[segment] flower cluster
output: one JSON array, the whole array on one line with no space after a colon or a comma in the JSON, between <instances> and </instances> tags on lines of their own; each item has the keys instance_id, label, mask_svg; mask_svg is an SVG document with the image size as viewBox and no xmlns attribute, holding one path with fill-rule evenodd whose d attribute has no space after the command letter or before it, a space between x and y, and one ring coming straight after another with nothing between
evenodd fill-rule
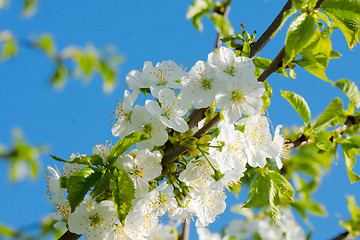
<instances>
[{"instance_id":1,"label":"flower cluster","mask_svg":"<svg viewBox=\"0 0 360 240\"><path fill-rule=\"evenodd\" d=\"M62 174L56 169L49 167L49 192L52 196L52 201L57 207L57 212L51 215L57 222L56 227L67 226L70 231L77 234L87 234L88 239L145 239L153 237L163 215L167 214L170 219L183 221L190 218L196 219L196 227L203 227L213 223L218 215L224 212L226 205L226 197L225 190L241 183L241 178L248 167L264 167L269 159L273 159L280 170L282 165L281 160L284 153L284 138L280 133L281 126L277 127L272 137L268 118L262 115L263 109L263 97L265 90L263 83L258 82L254 74L255 68L251 59L238 56L230 49L222 47L217 51L209 54L207 62L199 61L187 72L172 61L164 61L153 66L152 62L145 62L143 69L131 71L126 77L126 81L131 91L125 90L123 101L119 102L114 112L115 118L111 133L121 141L112 148L108 145L96 145L91 156L72 156L64 166ZM190 130L186 120L191 108L196 109L208 108L213 110L213 115L219 112L221 120L212 126L212 130L197 138L192 135L207 124L212 118L208 116ZM178 146L186 146L188 151L169 163L162 162L163 155L169 145L174 148ZM135 132L145 136L136 142L136 149L126 153L128 141L132 141ZM143 106L135 104L140 92L151 94L153 98L146 100ZM81 195L83 199L79 202L73 201L73 195ZM85 195L89 189L91 195Z\"/></svg>"},{"instance_id":2,"label":"flower cluster","mask_svg":"<svg viewBox=\"0 0 360 240\"><path fill-rule=\"evenodd\" d=\"M219 240L242 239L254 239L255 235L259 237L259 239L270 240L305 240L306 238L305 234L303 230L297 223L290 209L283 209L283 214L280 220L275 225L271 223L270 219L266 216L261 219L256 218L243 220L235 219L229 223L229 224L224 230L224 236L222 237L217 233L212 233L206 228L198 228L197 232L199 236L199 240Z\"/></svg>"}]
</instances>

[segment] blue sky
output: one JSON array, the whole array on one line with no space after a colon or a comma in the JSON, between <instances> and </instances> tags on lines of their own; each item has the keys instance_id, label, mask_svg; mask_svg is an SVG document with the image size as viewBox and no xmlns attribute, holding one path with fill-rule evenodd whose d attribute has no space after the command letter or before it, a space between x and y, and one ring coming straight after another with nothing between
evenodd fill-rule
<instances>
[{"instance_id":1,"label":"blue sky","mask_svg":"<svg viewBox=\"0 0 360 240\"><path fill-rule=\"evenodd\" d=\"M74 152L90 154L93 146L98 143L103 143L107 140L117 140L111 136L110 120L111 110L116 107L116 100L123 97L125 75L131 70L141 68L146 60L154 62L171 59L188 66L188 70L197 60L205 60L215 45L216 33L208 19L204 19L204 31L199 33L185 17L186 11L192 1L173 1L159 0L149 1L85 0L73 1L69 0L49 1L39 0L39 9L35 16L25 21L21 16L21 1L11 1L11 7L0 12L0 30L8 29L21 39L27 39L45 33L51 33L56 41L57 49L61 50L69 45L83 46L93 44L100 49L109 44L116 46L120 54L125 58L125 62L119 67L118 86L112 95L106 95L102 92L100 76L96 76L88 85L79 80L70 79L63 91L56 91L48 85L47 81L55 67L42 53L26 48L20 48L20 53L16 58L0 63L0 108L1 115L0 126L0 143L11 145L11 131L15 126L23 129L26 140L36 145L50 145L49 154L65 158ZM0 201L0 221L16 228L21 228L37 221L53 210L46 195L45 170L46 165L55 165L54 161L46 155L42 155L42 169L39 178L32 181L26 180L11 186L7 180L5 162L0 162L0 186L2 190ZM300 118L290 105L280 95L280 90L293 91L303 96L307 101L314 117L324 110L330 101L337 97L347 101L344 95L336 88L296 67L297 79L289 79L279 75L272 75L268 80L274 91L271 107L268 112L273 125L298 126L302 123ZM315 199L325 204L328 212L328 218L310 217L314 227L313 239L330 238L344 230L337 225L341 215L345 220L348 215L345 194L355 195L360 204L360 182L350 185L341 153L324 179L320 188L315 194ZM230 15L235 30L241 31L239 24L243 23L248 32L256 31L259 37L283 6L285 1L268 0L238 1L234 0ZM336 31L333 36L333 49L344 54L340 59L330 61L327 72L328 78L334 81L344 78L352 80L359 84L359 47L349 50L342 34ZM284 44L286 26L281 30L261 52L260 56L273 59ZM220 231L225 224L237 216L225 213L211 226L213 231ZM238 201L233 197L228 197L227 205L230 206ZM240 199L247 197L240 194ZM191 239L197 238L193 234Z\"/></svg>"}]
</instances>

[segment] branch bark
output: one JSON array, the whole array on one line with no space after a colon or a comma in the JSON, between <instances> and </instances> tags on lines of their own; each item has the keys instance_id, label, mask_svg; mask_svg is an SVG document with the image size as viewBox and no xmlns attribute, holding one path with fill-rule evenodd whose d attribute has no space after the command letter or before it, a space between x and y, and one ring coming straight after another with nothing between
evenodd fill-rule
<instances>
[{"instance_id":1,"label":"branch bark","mask_svg":"<svg viewBox=\"0 0 360 240\"><path fill-rule=\"evenodd\" d=\"M221 14L225 17L223 18L227 18L229 14L230 10L230 3L228 3L225 5L225 9L223 13ZM222 36L221 36L218 32L215 46L215 50L216 49L220 47L222 42L221 41L221 37L224 37Z\"/></svg>"},{"instance_id":2,"label":"branch bark","mask_svg":"<svg viewBox=\"0 0 360 240\"><path fill-rule=\"evenodd\" d=\"M268 77L280 67L285 54L285 48L283 47L275 58L264 72L259 76L258 81L260 82L264 82L267 78Z\"/></svg>"},{"instance_id":3,"label":"branch bark","mask_svg":"<svg viewBox=\"0 0 360 240\"><path fill-rule=\"evenodd\" d=\"M291 9L292 5L292 0L288 0L282 9L274 20L266 30L261 36L251 47L250 58L252 58L256 57L265 46L270 40L275 32L277 31L281 24L283 20L283 14L287 11Z\"/></svg>"},{"instance_id":4,"label":"branch bark","mask_svg":"<svg viewBox=\"0 0 360 240\"><path fill-rule=\"evenodd\" d=\"M71 232L68 230L57 240L76 240L82 236Z\"/></svg>"},{"instance_id":5,"label":"branch bark","mask_svg":"<svg viewBox=\"0 0 360 240\"><path fill-rule=\"evenodd\" d=\"M341 233L335 237L330 240L343 240L348 239L349 235L349 233L350 232L346 231L342 233Z\"/></svg>"},{"instance_id":6,"label":"branch bark","mask_svg":"<svg viewBox=\"0 0 360 240\"><path fill-rule=\"evenodd\" d=\"M189 221L184 220L186 221L183 222L182 231L181 235L180 235L178 240L189 240L190 225Z\"/></svg>"}]
</instances>

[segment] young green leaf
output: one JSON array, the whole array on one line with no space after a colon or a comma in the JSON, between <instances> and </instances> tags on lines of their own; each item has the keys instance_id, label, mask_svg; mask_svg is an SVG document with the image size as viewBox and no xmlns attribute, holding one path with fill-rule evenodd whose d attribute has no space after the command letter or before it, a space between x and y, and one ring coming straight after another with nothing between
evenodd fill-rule
<instances>
[{"instance_id":1,"label":"young green leaf","mask_svg":"<svg viewBox=\"0 0 360 240\"><path fill-rule=\"evenodd\" d=\"M233 35L234 33L234 31L228 19L226 18L221 14L215 12L208 16L214 22L215 26L215 28L220 35L224 36L229 35Z\"/></svg>"},{"instance_id":2,"label":"young green leaf","mask_svg":"<svg viewBox=\"0 0 360 240\"><path fill-rule=\"evenodd\" d=\"M287 34L285 44L285 54L283 64L283 66L287 66L300 52L308 43L312 38L315 31L315 24L316 22L314 16L305 12L296 17L294 21L290 25Z\"/></svg>"},{"instance_id":3,"label":"young green leaf","mask_svg":"<svg viewBox=\"0 0 360 240\"><path fill-rule=\"evenodd\" d=\"M334 147L334 143L330 141L331 136L332 138L332 133L328 131L321 131L316 134L316 138L315 139L316 145L320 150L325 151L331 151Z\"/></svg>"},{"instance_id":4,"label":"young green leaf","mask_svg":"<svg viewBox=\"0 0 360 240\"><path fill-rule=\"evenodd\" d=\"M263 111L265 111L270 105L270 100L272 96L272 89L270 85L267 81L264 81L263 83L265 88L265 92L261 98L262 98L263 104Z\"/></svg>"},{"instance_id":5,"label":"young green leaf","mask_svg":"<svg viewBox=\"0 0 360 240\"><path fill-rule=\"evenodd\" d=\"M359 42L360 32L360 2L357 0L327 0L322 3L321 8L325 13L339 28L343 33L345 37L349 47L351 49Z\"/></svg>"},{"instance_id":6,"label":"young green leaf","mask_svg":"<svg viewBox=\"0 0 360 240\"><path fill-rule=\"evenodd\" d=\"M360 209L356 204L355 197L353 196L347 196L348 208L349 211L352 219L346 222L340 222L340 225L346 228L352 238L355 238L356 236L360 236Z\"/></svg>"},{"instance_id":7,"label":"young green leaf","mask_svg":"<svg viewBox=\"0 0 360 240\"><path fill-rule=\"evenodd\" d=\"M295 191L289 181L283 176L277 172L273 171L269 171L268 175L272 183L272 187L273 187L279 192L279 196L281 201L281 203L287 204L288 202L292 202L295 194Z\"/></svg>"},{"instance_id":8,"label":"young green leaf","mask_svg":"<svg viewBox=\"0 0 360 240\"><path fill-rule=\"evenodd\" d=\"M248 197L246 201L243 205L244 208L254 208L266 205L268 202L268 198L269 198L271 183L268 175L265 171L263 176L262 173L259 173L251 186Z\"/></svg>"},{"instance_id":9,"label":"young green leaf","mask_svg":"<svg viewBox=\"0 0 360 240\"><path fill-rule=\"evenodd\" d=\"M110 165L112 165L115 160L122 154L129 149L134 145L139 142L146 140L150 137L145 134L140 132L134 132L119 140L116 144L111 150L109 154L107 159Z\"/></svg>"},{"instance_id":10,"label":"young green leaf","mask_svg":"<svg viewBox=\"0 0 360 240\"><path fill-rule=\"evenodd\" d=\"M272 219L275 223L277 221L281 218L281 214L280 207L281 205L285 205L293 201L293 199L295 192L288 180L278 173L277 172L269 171L268 175L270 179L271 185L270 189L269 202L271 209L271 215Z\"/></svg>"},{"instance_id":11,"label":"young green leaf","mask_svg":"<svg viewBox=\"0 0 360 240\"><path fill-rule=\"evenodd\" d=\"M73 212L77 206L81 203L87 193L94 184L99 180L101 176L101 172L96 169L90 168L91 167L87 167L75 173L74 173L69 176L65 178L66 187L68 194L67 198L69 202L71 208L71 212Z\"/></svg>"},{"instance_id":12,"label":"young green leaf","mask_svg":"<svg viewBox=\"0 0 360 240\"><path fill-rule=\"evenodd\" d=\"M203 29L203 26L201 22L201 18L202 16L210 11L210 7L212 2L211 0L195 0L193 4L190 6L189 7L186 16L187 19L190 19L191 17L193 25L200 31L204 30Z\"/></svg>"},{"instance_id":13,"label":"young green leaf","mask_svg":"<svg viewBox=\"0 0 360 240\"><path fill-rule=\"evenodd\" d=\"M259 70L264 70L270 65L272 61L268 59L259 57L255 57L257 58L253 59L253 62L256 68L256 74L255 74L257 78L261 75L261 71ZM280 74L286 77L289 77L287 73L284 68L279 68L274 72Z\"/></svg>"},{"instance_id":14,"label":"young green leaf","mask_svg":"<svg viewBox=\"0 0 360 240\"><path fill-rule=\"evenodd\" d=\"M17 51L18 48L17 43L14 37L10 31L3 31L1 32L0 33L0 43L2 46L0 50L0 60L4 60L14 56L17 54L18 50Z\"/></svg>"},{"instance_id":15,"label":"young green leaf","mask_svg":"<svg viewBox=\"0 0 360 240\"><path fill-rule=\"evenodd\" d=\"M104 172L99 180L94 186L94 188L90 194L93 198L95 198L101 194L108 188L110 183L110 179L111 173L108 171L104 171Z\"/></svg>"},{"instance_id":16,"label":"young green leaf","mask_svg":"<svg viewBox=\"0 0 360 240\"><path fill-rule=\"evenodd\" d=\"M68 74L68 70L64 64L62 63L61 63L57 65L57 67L54 72L50 79L49 83L55 87L59 89L60 89L65 85L67 78Z\"/></svg>"},{"instance_id":17,"label":"young green leaf","mask_svg":"<svg viewBox=\"0 0 360 240\"><path fill-rule=\"evenodd\" d=\"M352 136L348 139L356 148L360 148L360 136L358 135L354 136Z\"/></svg>"},{"instance_id":18,"label":"young green leaf","mask_svg":"<svg viewBox=\"0 0 360 240\"><path fill-rule=\"evenodd\" d=\"M2 224L0 224L0 236L5 237L3 238L15 237L18 233L14 230L9 227Z\"/></svg>"},{"instance_id":19,"label":"young green leaf","mask_svg":"<svg viewBox=\"0 0 360 240\"><path fill-rule=\"evenodd\" d=\"M342 102L338 97L331 102L325 110L320 117L316 122L313 127L315 129L329 122L330 121L343 111L343 104Z\"/></svg>"},{"instance_id":20,"label":"young green leaf","mask_svg":"<svg viewBox=\"0 0 360 240\"><path fill-rule=\"evenodd\" d=\"M304 98L297 94L293 92L283 91L281 91L281 95L293 106L304 122L306 124L310 122L311 117L311 113L308 105Z\"/></svg>"},{"instance_id":21,"label":"young green leaf","mask_svg":"<svg viewBox=\"0 0 360 240\"><path fill-rule=\"evenodd\" d=\"M51 157L55 160L58 161L67 163L67 160L65 160L59 157L52 155L48 155Z\"/></svg>"},{"instance_id":22,"label":"young green leaf","mask_svg":"<svg viewBox=\"0 0 360 240\"><path fill-rule=\"evenodd\" d=\"M81 156L74 159L70 161L66 161L69 163L74 163L88 165L93 165L97 166L105 164L101 156L97 155L90 155L88 156Z\"/></svg>"},{"instance_id":23,"label":"young green leaf","mask_svg":"<svg viewBox=\"0 0 360 240\"><path fill-rule=\"evenodd\" d=\"M51 35L47 34L43 34L39 39L34 42L34 45L39 48L46 52L49 56L53 56L55 52L55 46Z\"/></svg>"},{"instance_id":24,"label":"young green leaf","mask_svg":"<svg viewBox=\"0 0 360 240\"><path fill-rule=\"evenodd\" d=\"M116 73L115 69L111 68L107 62L105 61L99 61L99 70L102 76L104 82L103 83L103 88L104 92L112 92L114 88L116 79Z\"/></svg>"},{"instance_id":25,"label":"young green leaf","mask_svg":"<svg viewBox=\"0 0 360 240\"><path fill-rule=\"evenodd\" d=\"M351 101L355 103L356 108L360 108L360 92L356 84L353 82L349 80L343 79L340 80L334 83L334 85L341 89L350 100Z\"/></svg>"},{"instance_id":26,"label":"young green leaf","mask_svg":"<svg viewBox=\"0 0 360 240\"><path fill-rule=\"evenodd\" d=\"M37 5L37 0L24 0L24 3L25 5L23 9L23 14L25 17L29 17L33 15L36 11Z\"/></svg>"},{"instance_id":27,"label":"young green leaf","mask_svg":"<svg viewBox=\"0 0 360 240\"><path fill-rule=\"evenodd\" d=\"M355 164L356 160L356 154L353 147L352 146L348 146L345 144L341 144L342 146L344 156L346 167L350 182L353 183L360 180L360 176L353 172L353 170L352 170Z\"/></svg>"},{"instance_id":28,"label":"young green leaf","mask_svg":"<svg viewBox=\"0 0 360 240\"><path fill-rule=\"evenodd\" d=\"M133 199L135 198L135 188L133 182L130 178L125 170L121 169L116 169L113 173L110 178L110 187L112 191L113 200L119 220L123 225L127 215L130 211L132 207L133 203Z\"/></svg>"}]
</instances>

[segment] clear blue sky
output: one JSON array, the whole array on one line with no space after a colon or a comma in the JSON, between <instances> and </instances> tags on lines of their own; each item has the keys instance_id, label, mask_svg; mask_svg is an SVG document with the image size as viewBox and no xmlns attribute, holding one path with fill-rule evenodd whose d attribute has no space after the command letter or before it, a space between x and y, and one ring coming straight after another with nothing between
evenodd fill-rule
<instances>
[{"instance_id":1,"label":"clear blue sky","mask_svg":"<svg viewBox=\"0 0 360 240\"><path fill-rule=\"evenodd\" d=\"M21 127L24 131L26 140L36 145L48 144L51 148L49 153L66 159L73 152L90 154L93 146L106 140L117 140L111 136L110 115L118 97L122 98L126 74L133 69L142 68L144 62L149 60L155 63L162 60L175 59L178 63L182 62L190 68L198 60L206 60L208 53L212 51L215 43L216 33L208 19L204 19L204 31L200 34L185 17L186 11L191 1L176 1L156 0L152 1L84 0L74 1L70 0L54 1L39 0L39 9L37 15L25 21L20 14L22 1L11 1L11 7L0 12L0 30L10 29L19 38L26 39L47 32L53 34L59 50L71 44L82 46L92 42L97 48L102 48L109 44L115 45L126 60L120 67L117 89L110 95L105 95L102 91L100 77L95 77L90 84L85 84L81 81L70 80L64 90L60 92L54 90L46 83L55 67L42 53L24 48L20 48L20 54L14 59L0 63L0 142L7 145L11 143L11 130L15 127ZM0 162L0 186L2 191L0 201L0 222L19 228L35 223L49 212L54 211L46 196L45 167L56 163L49 157L43 154L41 175L34 181L25 181L12 185L7 182L6 163ZM337 89L296 67L297 79L288 79L279 75L272 75L269 80L274 92L269 114L273 125L282 124L286 126L301 125L301 119L292 108L280 95L280 90L293 91L303 96L309 104L314 117L324 110L330 101L337 96L347 102L345 96ZM312 239L329 239L344 230L338 226L339 215L346 219L348 215L345 194L355 195L360 204L360 182L350 185L340 152L337 162L326 175L320 189L315 193L315 199L324 203L328 212L328 218L316 217L309 218L315 228ZM244 1L234 0L230 15L235 30L241 31L239 24L243 23L249 32L257 31L259 37L281 9L285 1L265 0ZM359 75L360 63L358 59L360 48L356 46L352 52L347 47L344 37L337 31L333 36L333 49L342 53L344 57L330 62L327 72L328 77L334 81L344 78L352 80L359 84ZM259 56L273 59L284 44L286 26L270 42ZM213 231L220 231L225 224L237 216L226 213L211 226ZM227 206L235 204L237 200L233 197L228 197ZM359 163L355 171L359 172ZM197 239L193 234L191 239Z\"/></svg>"}]
</instances>

